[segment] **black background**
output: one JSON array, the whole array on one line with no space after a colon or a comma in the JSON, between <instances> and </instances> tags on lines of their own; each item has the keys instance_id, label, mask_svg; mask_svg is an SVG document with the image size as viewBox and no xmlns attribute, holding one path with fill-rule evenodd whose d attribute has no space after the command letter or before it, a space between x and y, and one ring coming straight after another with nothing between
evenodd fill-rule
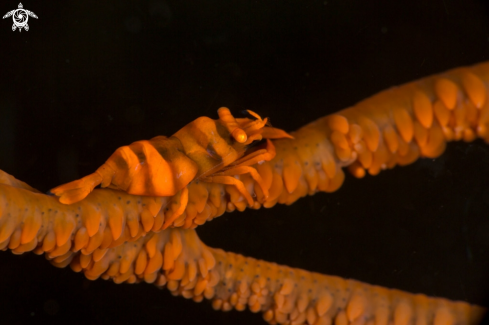
<instances>
[{"instance_id":1,"label":"black background","mask_svg":"<svg viewBox=\"0 0 489 325\"><path fill-rule=\"evenodd\" d=\"M247 108L270 118L273 125L291 131L323 115L335 112L381 90L458 66L489 60L489 8L483 1L455 0L364 1L360 0L296 1L181 1L162 1L35 1L23 2L24 8L33 11L40 19L29 18L30 31L11 32L11 17L0 22L0 168L43 191L92 172L119 146L158 135L170 135L200 115L216 118L217 107L228 106L236 113ZM205 244L274 262L405 290L487 305L489 258L489 150L481 141L471 144L453 143L438 160L421 160L413 165L359 180L348 177L344 186L336 193L304 198L293 205L225 215L197 229ZM47 323L98 324L265 324L260 315L244 312L216 313L207 302L197 304L146 284L118 285L102 280L90 281L68 269L56 269L41 257L31 254L16 257L9 252L0 252L0 323L11 324ZM1 1L0 10L2 14L18 7L14 1Z\"/></svg>"}]
</instances>

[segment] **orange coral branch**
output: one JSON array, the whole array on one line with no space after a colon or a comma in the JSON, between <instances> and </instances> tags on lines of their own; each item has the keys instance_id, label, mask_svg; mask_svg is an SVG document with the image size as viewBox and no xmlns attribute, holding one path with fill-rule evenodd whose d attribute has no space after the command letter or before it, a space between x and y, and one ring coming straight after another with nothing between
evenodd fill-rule
<instances>
[{"instance_id":1,"label":"orange coral branch","mask_svg":"<svg viewBox=\"0 0 489 325\"><path fill-rule=\"evenodd\" d=\"M477 135L488 142L489 104L485 82L489 79L489 63L458 69L385 91L336 114L325 117L298 130L292 139L276 140L250 154L252 165L232 165L242 154L206 176L172 190L169 197L138 197L112 190L96 190L85 199L70 206L60 204L55 198L40 194L25 184L2 174L0 178L6 185L1 185L0 248L9 249L18 254L33 250L39 254L45 252L55 265L64 266L70 263L76 271L84 270L88 278L112 278L117 282L137 282L142 280L162 285L167 282L171 291L199 300L204 296L215 299L213 306L227 310L233 307L243 309L246 302L253 311L265 311L265 319L271 322L337 322L368 322L377 317L393 320L395 324L414 319L425 319L429 322L440 323L473 322L480 314L479 310L471 317L471 307L397 292L391 297L390 291L350 281L314 275L308 272L281 267L206 248L198 239L193 231L167 228L193 228L227 211L273 206L277 203L291 204L300 197L320 191L331 192L340 187L344 178L342 167L347 167L356 177L363 177L367 171L374 176L381 170L411 163L419 157L435 157L442 153L448 140L472 141ZM334 296L330 289L309 294L310 284L302 284L298 273L311 281L330 282L341 287L340 294L346 301L333 299L333 314L328 314L323 302ZM242 127L251 133L236 132L239 121L228 129L228 137L245 144L267 122L258 120ZM267 284L258 264L270 267L278 280L276 287ZM232 285L233 273L237 274L251 265L255 265ZM217 280L211 276L217 267ZM190 173L186 180L194 178L194 173ZM287 272L294 273L288 281ZM216 286L222 282L222 292Z\"/></svg>"},{"instance_id":2,"label":"orange coral branch","mask_svg":"<svg viewBox=\"0 0 489 325\"><path fill-rule=\"evenodd\" d=\"M25 184L2 172L2 178L8 184L0 184L2 203L0 236L4 237L11 233L0 245L3 250L8 248L16 254L32 251L38 254L44 253L54 266L63 267L69 264L74 271L83 271L87 278L94 280L100 277L119 283L123 282L134 283L144 281L161 287L166 286L175 295L180 295L198 302L205 298L213 300L213 308L225 311L232 309L243 310L247 307L254 312L262 312L265 320L272 324L330 324L367 323L386 324L391 320L395 325L413 321L429 324L476 324L484 314L484 309L464 303L412 294L311 272L279 265L208 247L201 242L194 230L170 229L146 234L138 230L133 230L134 224L121 228L111 217L135 200L145 202L146 197L134 197L127 194L108 190L97 190L76 206L67 206L59 203L54 197L34 192ZM97 210L101 217L99 231L89 237L87 228L81 227L72 235L74 229L81 224L80 220ZM110 205L100 205L101 198L117 202ZM37 212L41 212L42 218L36 218ZM109 222L103 218L109 214ZM72 229L67 237L67 228Z\"/></svg>"}]
</instances>

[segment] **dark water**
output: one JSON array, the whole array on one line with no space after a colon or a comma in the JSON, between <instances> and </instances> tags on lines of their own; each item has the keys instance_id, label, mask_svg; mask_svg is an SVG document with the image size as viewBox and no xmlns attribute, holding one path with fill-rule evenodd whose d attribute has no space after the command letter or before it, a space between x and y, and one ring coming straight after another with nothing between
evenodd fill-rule
<instances>
[{"instance_id":1,"label":"dark water","mask_svg":"<svg viewBox=\"0 0 489 325\"><path fill-rule=\"evenodd\" d=\"M215 117L217 108L228 105L235 113L248 108L271 118L272 124L291 131L314 119L346 107L385 88L451 68L489 60L489 12L483 1L454 0L366 1L357 0L299 1L131 1L23 2L25 8L37 14L39 19L29 18L30 31L11 32L11 18L0 21L0 168L43 191L92 172L119 146L158 135L170 135L200 115ZM227 214L197 230L207 245L288 265L410 291L488 305L489 237L489 150L484 143L452 144L443 156L360 180L349 177L340 192L304 198L292 206L277 206L273 209ZM247 312L214 312L208 302L197 304L147 285L117 285L103 280L90 281L68 269L56 269L41 257L31 254L20 256L0 251L0 324L48 324L264 324L260 316ZM1 15L17 7L15 1L1 1Z\"/></svg>"}]
</instances>

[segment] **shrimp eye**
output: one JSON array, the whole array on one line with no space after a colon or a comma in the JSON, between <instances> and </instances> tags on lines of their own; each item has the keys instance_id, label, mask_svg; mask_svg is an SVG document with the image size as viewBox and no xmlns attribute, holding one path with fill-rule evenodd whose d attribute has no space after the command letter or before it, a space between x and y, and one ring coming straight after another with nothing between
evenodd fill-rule
<instances>
[{"instance_id":1,"label":"shrimp eye","mask_svg":"<svg viewBox=\"0 0 489 325\"><path fill-rule=\"evenodd\" d=\"M246 132L239 128L235 128L237 129L233 130L232 134L231 134L234 139L239 143L243 143L246 142L248 137L247 136Z\"/></svg>"}]
</instances>

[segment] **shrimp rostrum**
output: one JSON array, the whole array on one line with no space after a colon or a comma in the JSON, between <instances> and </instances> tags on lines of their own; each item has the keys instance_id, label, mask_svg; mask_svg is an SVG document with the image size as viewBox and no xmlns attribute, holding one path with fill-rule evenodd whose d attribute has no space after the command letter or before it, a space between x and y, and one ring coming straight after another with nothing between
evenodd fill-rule
<instances>
[{"instance_id":1,"label":"shrimp rostrum","mask_svg":"<svg viewBox=\"0 0 489 325\"><path fill-rule=\"evenodd\" d=\"M97 186L121 190L133 195L158 196L188 195L187 185L194 180L201 180L206 182L233 185L245 196L249 195L241 182L232 176L249 173L258 184L263 184L260 176L252 166L257 163L271 160L275 155L275 149L270 139L291 138L286 132L269 126L267 118L263 119L257 114L248 110L247 113L253 118L234 118L228 108L223 107L218 110L219 119L215 120L205 117L200 117L188 124L170 137L158 136L150 140L143 140L118 148L103 165L90 175L52 189L52 193L59 197L60 203L69 204L82 200ZM267 190L264 186L265 197Z\"/></svg>"}]
</instances>

